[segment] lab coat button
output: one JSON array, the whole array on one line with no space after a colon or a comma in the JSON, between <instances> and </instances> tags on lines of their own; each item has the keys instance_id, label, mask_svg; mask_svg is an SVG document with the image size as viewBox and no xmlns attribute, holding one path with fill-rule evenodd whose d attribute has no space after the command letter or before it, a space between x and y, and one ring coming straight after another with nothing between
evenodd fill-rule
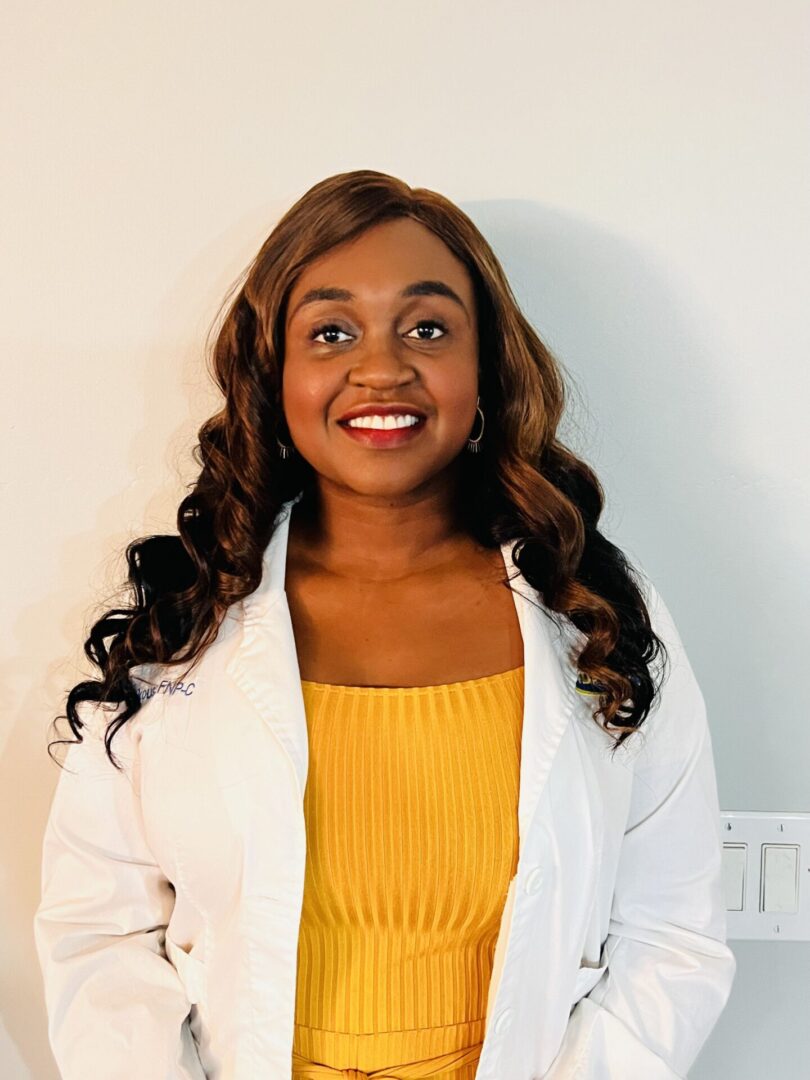
<instances>
[{"instance_id":1,"label":"lab coat button","mask_svg":"<svg viewBox=\"0 0 810 1080\"><path fill-rule=\"evenodd\" d=\"M539 891L543 885L544 877L544 873L542 867L535 867L527 876L524 887L527 894L533 894Z\"/></svg>"},{"instance_id":2,"label":"lab coat button","mask_svg":"<svg viewBox=\"0 0 810 1080\"><path fill-rule=\"evenodd\" d=\"M511 1007L507 1007L496 1017L494 1025L494 1031L499 1034L507 1030L511 1025L514 1011Z\"/></svg>"}]
</instances>

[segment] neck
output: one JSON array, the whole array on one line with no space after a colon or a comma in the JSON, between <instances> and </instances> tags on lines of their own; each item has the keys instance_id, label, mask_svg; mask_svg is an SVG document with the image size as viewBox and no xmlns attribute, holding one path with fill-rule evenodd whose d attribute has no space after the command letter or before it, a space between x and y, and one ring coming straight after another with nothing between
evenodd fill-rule
<instances>
[{"instance_id":1,"label":"neck","mask_svg":"<svg viewBox=\"0 0 810 1080\"><path fill-rule=\"evenodd\" d=\"M471 540L459 525L452 491L442 490L393 496L358 494L349 490L318 487L309 492L293 507L290 525L289 546L292 555L335 575L366 581L390 581L430 571L455 557L460 548L470 546Z\"/></svg>"}]
</instances>

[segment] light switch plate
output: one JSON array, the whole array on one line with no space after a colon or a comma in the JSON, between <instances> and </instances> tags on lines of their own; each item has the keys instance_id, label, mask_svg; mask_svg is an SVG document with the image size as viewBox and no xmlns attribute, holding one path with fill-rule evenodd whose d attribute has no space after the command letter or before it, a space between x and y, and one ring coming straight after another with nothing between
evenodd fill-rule
<instances>
[{"instance_id":1,"label":"light switch plate","mask_svg":"<svg viewBox=\"0 0 810 1080\"><path fill-rule=\"evenodd\" d=\"M721 829L724 845L734 845L737 860L739 856L739 845L745 845L743 910L726 910L728 940L810 940L810 813L787 813L743 811L721 811ZM772 845L798 848L797 889L797 911L765 912L761 910L764 885L762 874L764 865L763 848ZM769 865L779 866L781 860L769 859ZM778 895L782 895L784 888L782 884Z\"/></svg>"}]
</instances>

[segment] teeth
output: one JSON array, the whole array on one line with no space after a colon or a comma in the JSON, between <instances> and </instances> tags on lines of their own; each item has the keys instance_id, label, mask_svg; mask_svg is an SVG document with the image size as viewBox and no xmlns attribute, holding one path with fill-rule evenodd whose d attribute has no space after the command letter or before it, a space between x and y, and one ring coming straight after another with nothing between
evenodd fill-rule
<instances>
[{"instance_id":1,"label":"teeth","mask_svg":"<svg viewBox=\"0 0 810 1080\"><path fill-rule=\"evenodd\" d=\"M353 418L347 422L347 426L362 428L372 428L384 430L412 426L418 423L420 418L413 415L399 415L370 415Z\"/></svg>"}]
</instances>

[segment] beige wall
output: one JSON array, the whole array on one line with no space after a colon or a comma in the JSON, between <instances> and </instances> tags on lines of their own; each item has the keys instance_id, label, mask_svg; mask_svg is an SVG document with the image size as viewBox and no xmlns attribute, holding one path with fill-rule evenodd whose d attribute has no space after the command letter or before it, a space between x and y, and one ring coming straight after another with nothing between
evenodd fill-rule
<instances>
[{"instance_id":1,"label":"beige wall","mask_svg":"<svg viewBox=\"0 0 810 1080\"><path fill-rule=\"evenodd\" d=\"M192 473L189 452L197 426L215 405L201 361L203 335L222 295L285 208L318 178L350 168L371 166L442 191L465 207L497 248L522 302L579 385L570 438L594 462L609 492L605 529L653 574L678 620L709 702L723 809L809 810L806 664L808 593L808 230L808 3L801 0L480 2L336 3L11 1L5 8L0 97L4 125L2 331L5 394L2 398L2 694L0 804L0 1073L8 1080L52 1080L56 1074L47 1048L41 989L29 924L38 898L39 842L57 772L45 754L47 727L69 686L87 672L80 646L92 609L123 572L122 548L133 535L173 528L174 510ZM810 1056L805 1008L810 946L749 943L738 949L739 972L731 1002L692 1074L700 1080L800 1080ZM771 995L754 1000L764 978Z\"/></svg>"}]
</instances>

